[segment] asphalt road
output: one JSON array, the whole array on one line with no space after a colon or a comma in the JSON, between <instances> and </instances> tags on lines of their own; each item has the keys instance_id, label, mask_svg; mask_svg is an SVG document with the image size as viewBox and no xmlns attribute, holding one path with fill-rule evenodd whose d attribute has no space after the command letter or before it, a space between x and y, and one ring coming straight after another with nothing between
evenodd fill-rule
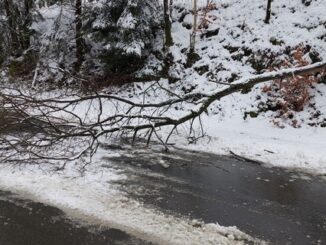
<instances>
[{"instance_id":1,"label":"asphalt road","mask_svg":"<svg viewBox=\"0 0 326 245\"><path fill-rule=\"evenodd\" d=\"M108 159L103 159L103 168L118 168L130 178L114 183L116 187L142 202L148 206L176 216L185 216L192 219L199 219L205 222L216 222L225 226L236 226L241 230L251 235L268 241L272 244L291 244L295 245L326 244L326 183L325 178L292 172L277 168L268 168L254 163L238 160L232 157L219 156L211 154L194 152L186 152L177 150L167 154L154 150L115 146L106 148L111 152L119 152ZM149 244L139 239L133 237L122 231L94 226L84 226L66 217L62 211L52 207L26 200L22 200L10 193L0 191L0 245L81 245L92 244L96 245L109 244Z\"/></svg>"},{"instance_id":2,"label":"asphalt road","mask_svg":"<svg viewBox=\"0 0 326 245\"><path fill-rule=\"evenodd\" d=\"M116 168L123 169L130 178L117 185L122 189L146 204L178 216L186 216L192 219L198 219L208 222L216 222L225 226L236 226L241 230L251 235L268 241L274 244L291 244L295 245L326 244L326 181L324 177L311 176L306 174L301 174L277 168L267 168L251 162L241 161L231 157L219 156L204 153L176 151L169 154L163 154L158 151L136 150L129 149L121 152L120 157L111 158L108 162L114 162Z\"/></svg>"},{"instance_id":3,"label":"asphalt road","mask_svg":"<svg viewBox=\"0 0 326 245\"><path fill-rule=\"evenodd\" d=\"M82 225L75 221L70 220L62 211L56 208L48 206L28 200L21 199L9 192L0 191L0 245L121 245L125 244L138 245L149 244L149 243L133 237L119 230L113 229L105 229L98 226L90 226Z\"/></svg>"}]
</instances>

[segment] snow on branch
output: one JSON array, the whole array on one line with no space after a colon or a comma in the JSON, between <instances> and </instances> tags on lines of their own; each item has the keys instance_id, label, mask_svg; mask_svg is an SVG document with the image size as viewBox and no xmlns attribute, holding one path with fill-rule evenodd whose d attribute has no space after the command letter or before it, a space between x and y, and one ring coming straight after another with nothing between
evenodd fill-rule
<instances>
[{"instance_id":1,"label":"snow on branch","mask_svg":"<svg viewBox=\"0 0 326 245\"><path fill-rule=\"evenodd\" d=\"M276 79L283 79L293 76L312 74L326 70L326 62L321 62L309 66L293 68L270 72L241 79L207 94L199 93L190 93L180 97L158 82L154 83L155 89L167 92L171 98L155 103L146 103L152 99L144 97L143 102L138 102L131 99L105 93L96 93L89 95L51 96L47 95L29 94L17 89L0 88L0 104L5 110L0 112L5 115L0 130L0 147L7 150L0 155L2 161L25 161L50 160L70 161L87 156L92 156L96 151L103 137L109 137L115 134L130 136L135 140L139 135L146 137L148 144L155 136L166 148L172 134L176 132L178 127L188 122L190 123L190 134L194 133L193 124L195 120L199 120L202 135L204 126L201 119L202 116L214 102L239 91L251 89L255 85ZM175 113L172 109L177 105L187 104L193 105L191 110ZM157 132L163 127L168 127L169 132L164 139Z\"/></svg>"}]
</instances>

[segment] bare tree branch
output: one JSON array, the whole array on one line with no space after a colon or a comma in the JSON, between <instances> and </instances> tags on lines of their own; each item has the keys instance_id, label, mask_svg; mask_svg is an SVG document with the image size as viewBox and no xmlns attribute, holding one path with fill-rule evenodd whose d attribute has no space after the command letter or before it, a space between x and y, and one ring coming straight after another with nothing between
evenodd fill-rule
<instances>
[{"instance_id":1,"label":"bare tree branch","mask_svg":"<svg viewBox=\"0 0 326 245\"><path fill-rule=\"evenodd\" d=\"M312 65L276 71L241 79L236 82L217 89L210 93L192 93L182 96L172 93L168 93L172 98L155 103L146 103L145 96L140 103L127 98L105 93L96 93L84 96L74 94L69 98L65 97L23 93L20 89L0 88L0 105L8 115L8 123L4 122L0 130L0 149L8 149L0 151L0 160L7 161L19 160L24 161L50 160L57 161L72 161L82 157L94 155L103 136L110 136L114 133L133 134L133 141L144 131L149 144L153 135L167 148L168 142L172 134L177 131L178 127L186 122L190 122L190 136L196 140L193 125L195 120L199 121L201 134L204 135L204 128L201 116L215 102L227 96L242 90L247 90L257 85L271 80L316 73L326 69L326 62L321 62ZM193 106L192 110L181 112L184 114L176 118L170 115L171 107L187 103ZM164 127L172 127L167 136L164 140L157 132ZM165 92L169 90L158 83L157 88ZM10 133L2 133L6 129L11 129ZM14 131L11 127L18 127Z\"/></svg>"}]
</instances>

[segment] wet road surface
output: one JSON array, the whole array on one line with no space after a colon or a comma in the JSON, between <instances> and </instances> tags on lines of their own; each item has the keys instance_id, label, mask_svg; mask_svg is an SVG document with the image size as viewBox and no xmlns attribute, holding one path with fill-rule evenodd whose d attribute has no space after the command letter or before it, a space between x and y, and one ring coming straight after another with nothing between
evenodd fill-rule
<instances>
[{"instance_id":1,"label":"wet road surface","mask_svg":"<svg viewBox=\"0 0 326 245\"><path fill-rule=\"evenodd\" d=\"M179 150L169 154L164 154L158 151L130 149L124 150L120 148L120 156L109 158L108 164L103 166L110 168L124 169L125 173L130 176L128 180L116 183L119 188L148 205L176 215L186 216L192 219L198 219L208 222L216 222L225 226L236 226L241 230L251 235L268 241L272 244L292 244L296 245L321 244L326 244L326 182L324 178L291 172L283 169L262 167L258 164L238 160L234 158L203 153L185 153ZM118 151L113 146L110 151Z\"/></svg>"},{"instance_id":2,"label":"wet road surface","mask_svg":"<svg viewBox=\"0 0 326 245\"><path fill-rule=\"evenodd\" d=\"M230 157L194 152L187 152L175 150L167 154L160 151L129 147L111 146L106 149L111 153L117 153L103 159L103 168L117 168L130 177L125 180L115 182L114 185L128 195L141 201L148 206L176 216L185 216L192 219L197 219L207 222L217 222L221 225L228 226L236 226L241 230L251 235L268 241L272 244L292 244L296 245L321 244L326 244L326 178L292 172L277 168L269 168ZM122 231L94 226L86 226L70 220L59 209L30 201L22 200L10 193L0 191L0 245L81 245L150 244L146 242L133 237Z\"/></svg>"},{"instance_id":3,"label":"wet road surface","mask_svg":"<svg viewBox=\"0 0 326 245\"><path fill-rule=\"evenodd\" d=\"M134 238L119 230L113 229L106 229L95 226L89 226L81 225L68 219L63 212L56 208L50 207L42 204L20 199L8 192L0 191L0 245L120 245L127 244L138 245L149 244L147 242Z\"/></svg>"}]
</instances>

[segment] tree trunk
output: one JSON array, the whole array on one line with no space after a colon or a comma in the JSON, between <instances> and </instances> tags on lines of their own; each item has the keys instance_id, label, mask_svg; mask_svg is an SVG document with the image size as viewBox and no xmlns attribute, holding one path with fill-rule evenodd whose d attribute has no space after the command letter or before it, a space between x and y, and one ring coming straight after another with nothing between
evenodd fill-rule
<instances>
[{"instance_id":1,"label":"tree trunk","mask_svg":"<svg viewBox=\"0 0 326 245\"><path fill-rule=\"evenodd\" d=\"M164 15L165 33L165 47L163 48L167 49L171 46L173 45L173 40L171 30L172 23L171 22L169 11L169 0L164 0Z\"/></svg>"},{"instance_id":2,"label":"tree trunk","mask_svg":"<svg viewBox=\"0 0 326 245\"><path fill-rule=\"evenodd\" d=\"M272 0L268 0L267 7L265 22L267 24L271 23L270 22L271 14L271 6Z\"/></svg>"},{"instance_id":3,"label":"tree trunk","mask_svg":"<svg viewBox=\"0 0 326 245\"><path fill-rule=\"evenodd\" d=\"M84 44L82 34L82 0L76 0L75 7L75 27L76 37L75 35L76 43L76 60L74 68L74 72L77 73L80 71L81 66L83 62L84 54Z\"/></svg>"},{"instance_id":4,"label":"tree trunk","mask_svg":"<svg viewBox=\"0 0 326 245\"><path fill-rule=\"evenodd\" d=\"M196 38L197 26L197 0L193 0L193 29L190 39L191 39L190 42L190 53L194 53L195 49Z\"/></svg>"},{"instance_id":5,"label":"tree trunk","mask_svg":"<svg viewBox=\"0 0 326 245\"><path fill-rule=\"evenodd\" d=\"M28 49L30 45L30 32L29 28L31 24L32 19L31 18L30 10L32 7L33 1L31 0L24 0L24 12L21 14L25 17L24 18L22 29L21 32L23 32L19 35L21 35L21 47L24 49Z\"/></svg>"},{"instance_id":6,"label":"tree trunk","mask_svg":"<svg viewBox=\"0 0 326 245\"><path fill-rule=\"evenodd\" d=\"M12 2L11 0L4 0L4 5L6 13L7 18L7 22L9 30L10 38L10 53L13 55L18 55L19 53L19 48L20 48L16 25L14 19L16 18L13 16L12 7L13 7Z\"/></svg>"}]
</instances>

